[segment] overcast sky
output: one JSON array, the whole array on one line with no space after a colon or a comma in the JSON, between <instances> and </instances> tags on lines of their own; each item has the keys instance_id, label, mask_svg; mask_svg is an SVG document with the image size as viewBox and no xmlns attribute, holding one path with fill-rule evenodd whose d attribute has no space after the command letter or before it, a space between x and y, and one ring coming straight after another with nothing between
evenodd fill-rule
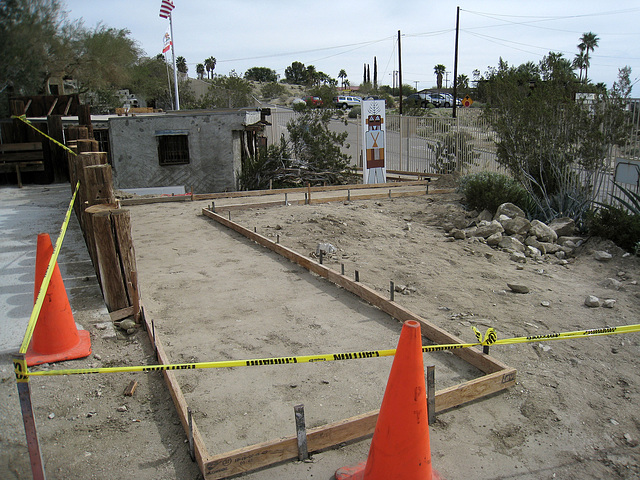
<instances>
[{"instance_id":1,"label":"overcast sky","mask_svg":"<svg viewBox=\"0 0 640 480\"><path fill-rule=\"evenodd\" d=\"M622 66L631 66L633 83L640 78L640 5L638 0L609 2L591 0L567 1L460 0L460 2L390 1L225 0L174 0L173 25L176 54L186 57L190 76L196 77L196 65L211 55L217 59L216 74L227 74L233 69L239 74L254 66L272 68L283 78L285 68L297 60L335 78L343 68L353 86L362 82L364 64L369 63L373 80L373 58L377 57L379 83L392 85L393 70L398 70L398 29L403 34L401 39L403 82L422 89L435 86L434 65L445 64L449 87L453 77L456 7L460 5L459 71L471 79L474 68L485 72L488 66L497 66L500 57L515 66L528 61L537 62L550 51L561 52L570 60L574 59L581 34L594 31L599 38L599 46L592 54L588 76L594 82L604 82L610 88ZM69 19L83 19L85 26L93 28L99 23L116 28L126 28L148 56L154 56L162 51L162 39L170 21L159 17L160 0L65 0ZM634 88L634 96L640 96L640 81Z\"/></svg>"}]
</instances>

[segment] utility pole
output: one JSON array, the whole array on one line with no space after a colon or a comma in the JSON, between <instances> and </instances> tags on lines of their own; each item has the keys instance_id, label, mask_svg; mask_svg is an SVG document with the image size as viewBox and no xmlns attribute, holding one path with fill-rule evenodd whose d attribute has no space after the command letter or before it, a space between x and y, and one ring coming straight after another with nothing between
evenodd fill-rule
<instances>
[{"instance_id":1,"label":"utility pole","mask_svg":"<svg viewBox=\"0 0 640 480\"><path fill-rule=\"evenodd\" d=\"M453 93L453 107L452 114L453 118L456 118L457 98L457 81L458 73L457 75L458 67L458 50L459 28L459 16L460 8L458 5L457 9L456 20L456 33L455 37L454 60L454 70Z\"/></svg>"},{"instance_id":2,"label":"utility pole","mask_svg":"<svg viewBox=\"0 0 640 480\"><path fill-rule=\"evenodd\" d=\"M399 100L400 102L399 113L401 116L403 112L402 105L402 71L401 48L401 32L402 31L398 30L398 49L399 81Z\"/></svg>"}]
</instances>

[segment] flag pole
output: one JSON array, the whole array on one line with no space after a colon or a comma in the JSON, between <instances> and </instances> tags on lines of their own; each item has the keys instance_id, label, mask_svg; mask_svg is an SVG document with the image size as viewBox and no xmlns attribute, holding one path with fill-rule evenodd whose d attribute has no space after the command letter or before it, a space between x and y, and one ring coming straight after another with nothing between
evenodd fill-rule
<instances>
[{"instance_id":1,"label":"flag pole","mask_svg":"<svg viewBox=\"0 0 640 480\"><path fill-rule=\"evenodd\" d=\"M180 107L178 87L178 80L176 64L176 60L174 46L175 43L174 38L172 23L172 14L169 15L170 26L171 42L171 46L173 61L174 80L175 102L175 110L179 111Z\"/></svg>"}]
</instances>

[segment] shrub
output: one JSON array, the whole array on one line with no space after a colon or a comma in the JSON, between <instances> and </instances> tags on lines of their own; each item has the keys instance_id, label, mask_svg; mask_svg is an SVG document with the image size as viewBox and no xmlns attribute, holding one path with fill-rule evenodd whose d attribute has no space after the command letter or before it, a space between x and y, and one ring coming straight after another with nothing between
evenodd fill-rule
<instances>
[{"instance_id":1,"label":"shrub","mask_svg":"<svg viewBox=\"0 0 640 480\"><path fill-rule=\"evenodd\" d=\"M608 205L595 212L591 211L587 216L587 226L590 235L596 236L613 241L619 247L631 252L638 254L638 245L640 242L640 216L632 214L620 207Z\"/></svg>"},{"instance_id":2,"label":"shrub","mask_svg":"<svg viewBox=\"0 0 640 480\"><path fill-rule=\"evenodd\" d=\"M486 209L495 212L500 205L507 202L513 203L526 212L529 217L534 217L536 212L535 205L527 191L514 179L506 175L493 172L482 172L468 175L462 178L457 190L465 196L464 203L468 208L480 210Z\"/></svg>"},{"instance_id":3,"label":"shrub","mask_svg":"<svg viewBox=\"0 0 640 480\"><path fill-rule=\"evenodd\" d=\"M361 113L361 108L360 106L356 106L352 108L351 108L348 114L348 118L357 118Z\"/></svg>"}]
</instances>

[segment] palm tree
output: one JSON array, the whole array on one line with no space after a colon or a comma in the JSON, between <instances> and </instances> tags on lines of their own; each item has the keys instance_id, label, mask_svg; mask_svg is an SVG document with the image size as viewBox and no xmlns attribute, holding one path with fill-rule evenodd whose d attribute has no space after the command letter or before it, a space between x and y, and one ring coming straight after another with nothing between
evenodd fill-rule
<instances>
[{"instance_id":1,"label":"palm tree","mask_svg":"<svg viewBox=\"0 0 640 480\"><path fill-rule=\"evenodd\" d=\"M575 57L572 63L572 67L575 69L579 69L579 80L581 83L582 79L582 74L586 67L586 57L585 52L581 50Z\"/></svg>"},{"instance_id":2,"label":"palm tree","mask_svg":"<svg viewBox=\"0 0 640 480\"><path fill-rule=\"evenodd\" d=\"M446 71L446 67L445 66L441 64L437 64L434 68L434 74L436 75L437 79L437 87L438 89L442 89L442 80L444 75Z\"/></svg>"},{"instance_id":3,"label":"palm tree","mask_svg":"<svg viewBox=\"0 0 640 480\"><path fill-rule=\"evenodd\" d=\"M595 48L598 47L598 43L599 39L595 33L591 32L588 32L583 34L579 41L581 42L578 46L581 52L584 51L585 55L584 69L585 71L584 81L587 82L588 76L587 78L588 68L590 65L590 57L589 53L594 51Z\"/></svg>"},{"instance_id":4,"label":"palm tree","mask_svg":"<svg viewBox=\"0 0 640 480\"><path fill-rule=\"evenodd\" d=\"M205 67L202 63L198 63L196 67L196 72L198 76L198 79L203 79L203 78L205 71Z\"/></svg>"},{"instance_id":5,"label":"palm tree","mask_svg":"<svg viewBox=\"0 0 640 480\"><path fill-rule=\"evenodd\" d=\"M341 81L341 85L344 90L345 82L346 77L347 79L347 74L345 70L343 69L341 69L338 75L338 77Z\"/></svg>"},{"instance_id":6,"label":"palm tree","mask_svg":"<svg viewBox=\"0 0 640 480\"><path fill-rule=\"evenodd\" d=\"M178 71L179 72L185 74L187 73L188 69L185 57L179 55L176 59L176 67Z\"/></svg>"},{"instance_id":7,"label":"palm tree","mask_svg":"<svg viewBox=\"0 0 640 480\"><path fill-rule=\"evenodd\" d=\"M215 68L216 64L217 61L215 57L212 56L204 60L204 65L207 71L208 77L208 78L212 78L212 73Z\"/></svg>"},{"instance_id":8,"label":"palm tree","mask_svg":"<svg viewBox=\"0 0 640 480\"><path fill-rule=\"evenodd\" d=\"M469 86L469 79L467 75L463 74L459 74L457 78L456 83L457 87L461 90L464 91L468 90Z\"/></svg>"}]
</instances>

